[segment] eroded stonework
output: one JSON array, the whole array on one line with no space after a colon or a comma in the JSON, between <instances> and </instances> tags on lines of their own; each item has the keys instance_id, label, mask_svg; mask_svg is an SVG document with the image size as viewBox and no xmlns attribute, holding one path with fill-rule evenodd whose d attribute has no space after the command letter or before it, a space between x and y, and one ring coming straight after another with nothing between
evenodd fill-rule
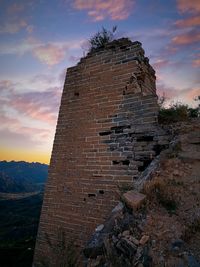
<instances>
[{"instance_id":1,"label":"eroded stonework","mask_svg":"<svg viewBox=\"0 0 200 267\"><path fill-rule=\"evenodd\" d=\"M82 249L97 226L104 222L113 208L118 202L121 188L128 185L133 185L134 182L150 163L155 156L159 154L161 150L167 146L168 142L165 132L158 127L157 120L158 108L155 81L155 73L144 53L140 43L131 41L123 38L108 44L105 48L89 54L79 62L77 66L68 69L64 86L55 138L41 216L34 261L36 267L43 261L50 267L58 266L59 257L54 248L59 246L60 231L64 234L66 244L72 242L78 251Z\"/></svg>"}]
</instances>

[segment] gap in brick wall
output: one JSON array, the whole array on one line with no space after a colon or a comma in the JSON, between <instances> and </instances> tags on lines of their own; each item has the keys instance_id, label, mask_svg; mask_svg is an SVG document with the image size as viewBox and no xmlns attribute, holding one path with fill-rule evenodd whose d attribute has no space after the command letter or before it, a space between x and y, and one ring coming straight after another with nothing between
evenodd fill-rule
<instances>
[{"instance_id":1,"label":"gap in brick wall","mask_svg":"<svg viewBox=\"0 0 200 267\"><path fill-rule=\"evenodd\" d=\"M168 148L169 146L168 145L164 145L156 144L155 146L154 144L153 150L155 151L156 155L159 155L161 151Z\"/></svg>"},{"instance_id":2,"label":"gap in brick wall","mask_svg":"<svg viewBox=\"0 0 200 267\"><path fill-rule=\"evenodd\" d=\"M143 165L142 166L138 166L138 171L141 172L142 172L148 167L152 160L148 159L150 160L146 160L142 161Z\"/></svg>"},{"instance_id":3,"label":"gap in brick wall","mask_svg":"<svg viewBox=\"0 0 200 267\"><path fill-rule=\"evenodd\" d=\"M99 132L99 135L102 136L110 135L112 132L113 131L105 131L103 132Z\"/></svg>"},{"instance_id":4,"label":"gap in brick wall","mask_svg":"<svg viewBox=\"0 0 200 267\"><path fill-rule=\"evenodd\" d=\"M127 159L128 160L122 160L122 165L129 165L130 163L131 162Z\"/></svg>"},{"instance_id":5,"label":"gap in brick wall","mask_svg":"<svg viewBox=\"0 0 200 267\"><path fill-rule=\"evenodd\" d=\"M143 136L137 137L137 141L140 142L147 141L145 142L152 141L154 140L154 136L150 136L146 135L147 136Z\"/></svg>"},{"instance_id":6,"label":"gap in brick wall","mask_svg":"<svg viewBox=\"0 0 200 267\"><path fill-rule=\"evenodd\" d=\"M90 198L91 197L96 197L96 194L92 193L88 193L88 197Z\"/></svg>"},{"instance_id":7,"label":"gap in brick wall","mask_svg":"<svg viewBox=\"0 0 200 267\"><path fill-rule=\"evenodd\" d=\"M127 160L119 160L121 161L113 160L112 163L114 165L120 165L118 164L127 165L127 166L130 164L130 160L126 159Z\"/></svg>"}]
</instances>

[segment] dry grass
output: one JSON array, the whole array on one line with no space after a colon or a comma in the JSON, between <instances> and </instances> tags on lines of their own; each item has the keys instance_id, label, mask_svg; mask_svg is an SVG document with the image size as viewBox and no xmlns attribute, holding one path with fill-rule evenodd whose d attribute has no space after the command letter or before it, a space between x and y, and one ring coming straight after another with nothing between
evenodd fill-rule
<instances>
[{"instance_id":1,"label":"dry grass","mask_svg":"<svg viewBox=\"0 0 200 267\"><path fill-rule=\"evenodd\" d=\"M154 200L156 201L166 209L169 213L173 213L176 211L177 205L176 201L173 194L169 190L167 182L158 176L152 180L146 183L144 187L144 192L147 196L149 200Z\"/></svg>"}]
</instances>

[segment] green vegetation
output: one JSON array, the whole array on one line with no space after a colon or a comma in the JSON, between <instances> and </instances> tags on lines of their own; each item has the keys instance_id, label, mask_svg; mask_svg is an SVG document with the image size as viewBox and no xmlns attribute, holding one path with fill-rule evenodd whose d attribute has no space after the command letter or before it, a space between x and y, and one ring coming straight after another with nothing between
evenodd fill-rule
<instances>
[{"instance_id":1,"label":"green vegetation","mask_svg":"<svg viewBox=\"0 0 200 267\"><path fill-rule=\"evenodd\" d=\"M112 30L113 31L108 30L103 27L102 26L102 30L98 32L93 36L89 39L89 46L90 44L89 52L91 52L95 51L95 50L100 48L104 48L106 44L112 41L113 41L114 37L114 33L116 32L117 28L117 26L114 26Z\"/></svg>"},{"instance_id":2,"label":"green vegetation","mask_svg":"<svg viewBox=\"0 0 200 267\"><path fill-rule=\"evenodd\" d=\"M180 103L176 103L171 105L167 108L163 108L163 107L160 109L158 119L159 123L164 124L168 124L181 121L186 121L190 119L190 118L194 118L199 116L199 108L191 108L187 105Z\"/></svg>"},{"instance_id":3,"label":"green vegetation","mask_svg":"<svg viewBox=\"0 0 200 267\"><path fill-rule=\"evenodd\" d=\"M166 100L164 96L159 99L158 103L160 107L158 118L158 122L162 124L168 124L182 121L186 121L192 118L198 117L200 114L200 105L199 105L195 108L190 107L187 105L180 102L174 103L170 105L168 106L170 107L164 107L165 100ZM199 101L200 99L200 97L198 97L194 99L196 100L194 101Z\"/></svg>"}]
</instances>

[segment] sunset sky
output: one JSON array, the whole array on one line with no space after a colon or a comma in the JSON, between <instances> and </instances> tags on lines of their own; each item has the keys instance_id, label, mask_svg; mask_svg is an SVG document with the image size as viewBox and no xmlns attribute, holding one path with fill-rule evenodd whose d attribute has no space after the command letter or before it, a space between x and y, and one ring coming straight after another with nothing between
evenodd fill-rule
<instances>
[{"instance_id":1,"label":"sunset sky","mask_svg":"<svg viewBox=\"0 0 200 267\"><path fill-rule=\"evenodd\" d=\"M169 101L181 101L189 104L193 104L193 98L200 94L200 0L194 0L105 0L0 0L0 131L0 160L13 160L38 161L44 163L49 163L58 113L59 106L66 69L76 64L80 58L87 52L87 40L103 26L110 29L115 25L119 26L115 38L125 37L142 42L145 52L156 71L157 81L157 89L160 94L164 92Z\"/></svg>"}]
</instances>

